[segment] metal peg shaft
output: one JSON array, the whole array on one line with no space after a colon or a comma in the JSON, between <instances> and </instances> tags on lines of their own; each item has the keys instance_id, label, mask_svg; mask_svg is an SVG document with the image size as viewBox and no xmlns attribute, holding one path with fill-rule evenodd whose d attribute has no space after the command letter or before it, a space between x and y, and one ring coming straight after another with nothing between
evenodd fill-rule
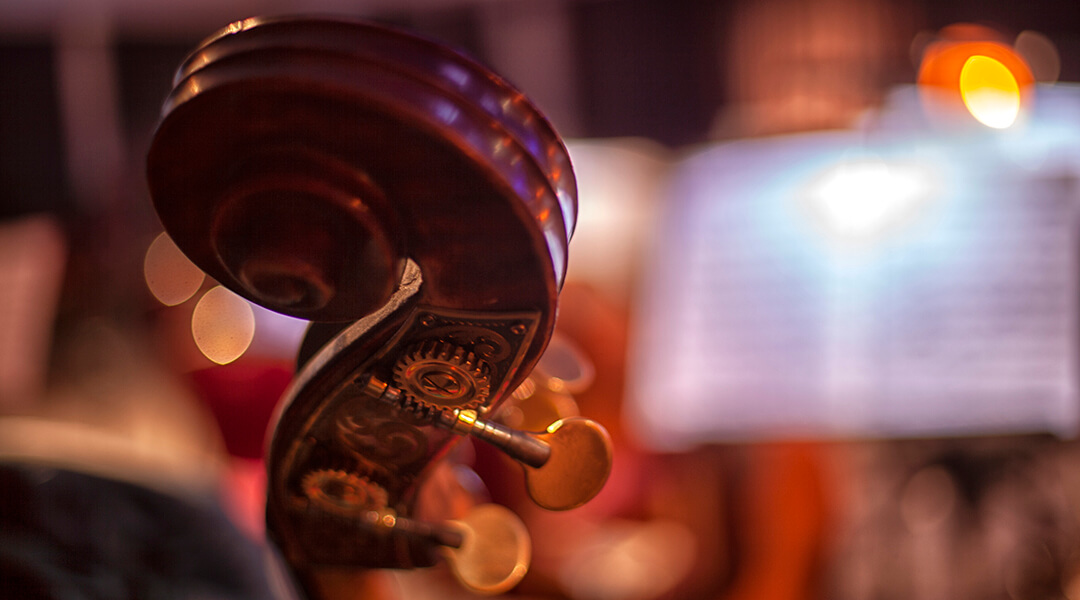
<instances>
[{"instance_id":1,"label":"metal peg shaft","mask_svg":"<svg viewBox=\"0 0 1080 600\"><path fill-rule=\"evenodd\" d=\"M505 452L509 457L530 467L537 468L542 467L550 457L552 448L535 434L511 429L501 424L480 420L475 410L462 410L446 417L442 423L454 431L484 441Z\"/></svg>"},{"instance_id":2,"label":"metal peg shaft","mask_svg":"<svg viewBox=\"0 0 1080 600\"><path fill-rule=\"evenodd\" d=\"M552 510L565 510L579 506L593 498L602 488L610 473L613 457L612 443L606 430L596 422L578 417L559 420L540 433L517 431L502 425L479 420L475 411L462 409L444 417L440 424L459 433L483 440L502 450L522 464L525 470L527 490L531 498L540 506Z\"/></svg>"}]
</instances>

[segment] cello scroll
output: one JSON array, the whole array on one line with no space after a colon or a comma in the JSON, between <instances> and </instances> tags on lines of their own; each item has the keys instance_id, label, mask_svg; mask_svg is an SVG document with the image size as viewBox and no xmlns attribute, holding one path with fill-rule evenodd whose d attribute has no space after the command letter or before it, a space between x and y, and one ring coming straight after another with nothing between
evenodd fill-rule
<instances>
[{"instance_id":1,"label":"cello scroll","mask_svg":"<svg viewBox=\"0 0 1080 600\"><path fill-rule=\"evenodd\" d=\"M245 20L225 28L201 44L180 66L148 156L148 176L153 203L167 231L191 260L231 290L268 309L313 321L293 381L280 403L268 451L268 532L302 580L326 567L403 568L430 566L443 554L467 588L494 593L515 585L528 566L527 532L509 510L483 507L463 519L429 523L414 516L418 494L431 470L463 435L494 443L524 464L530 493L545 508L564 509L580 505L599 492L611 467L611 444L602 426L579 418L559 422L539 433L517 432L497 422L498 407L525 380L550 339L577 209L574 176L566 149L550 124L524 95L479 64L435 42L363 21L278 18Z\"/></svg>"}]
</instances>

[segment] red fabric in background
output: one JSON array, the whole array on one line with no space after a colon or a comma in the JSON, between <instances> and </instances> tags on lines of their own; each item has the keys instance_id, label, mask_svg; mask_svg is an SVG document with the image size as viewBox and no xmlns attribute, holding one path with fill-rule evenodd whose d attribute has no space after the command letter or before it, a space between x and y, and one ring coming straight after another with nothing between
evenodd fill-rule
<instances>
[{"instance_id":1,"label":"red fabric in background","mask_svg":"<svg viewBox=\"0 0 1080 600\"><path fill-rule=\"evenodd\" d=\"M244 458L261 459L264 455L269 423L277 404L293 375L293 366L291 362L246 357L228 365L212 367L191 372L189 376L197 394L206 404L218 422L228 451L231 455Z\"/></svg>"}]
</instances>

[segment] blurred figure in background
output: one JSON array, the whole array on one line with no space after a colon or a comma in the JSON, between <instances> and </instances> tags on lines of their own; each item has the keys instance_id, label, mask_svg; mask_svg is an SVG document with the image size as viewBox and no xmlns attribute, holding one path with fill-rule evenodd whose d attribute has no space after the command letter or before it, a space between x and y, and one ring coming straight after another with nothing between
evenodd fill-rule
<instances>
[{"instance_id":1,"label":"blurred figure in background","mask_svg":"<svg viewBox=\"0 0 1080 600\"><path fill-rule=\"evenodd\" d=\"M67 313L58 319L64 279L80 267L68 260L68 237L51 216L39 215L13 219L0 226L0 286L4 289L0 314L11 321L0 346L5 373L0 400L0 588L0 596L15 598L288 598L292 591L269 550L239 529L223 507L222 492L227 463L218 427L187 389L158 358L144 332L99 316Z\"/></svg>"}]
</instances>

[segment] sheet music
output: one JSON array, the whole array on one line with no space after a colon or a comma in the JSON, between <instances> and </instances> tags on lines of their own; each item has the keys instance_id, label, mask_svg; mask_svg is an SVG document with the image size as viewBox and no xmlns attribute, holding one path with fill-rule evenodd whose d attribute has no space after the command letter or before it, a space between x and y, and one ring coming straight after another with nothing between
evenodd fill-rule
<instances>
[{"instance_id":1,"label":"sheet music","mask_svg":"<svg viewBox=\"0 0 1080 600\"><path fill-rule=\"evenodd\" d=\"M1069 173L1020 169L979 146L943 147L922 156L941 178L934 194L911 220L877 240L852 247L835 244L812 220L803 197L815 174L840 160L861 142L842 135L819 135L722 145L687 158L674 174L664 223L641 301L631 382L630 421L654 444L709 442L780 436L910 436L1049 431L1071 436L1077 429L1076 373L1077 178Z\"/></svg>"}]
</instances>

